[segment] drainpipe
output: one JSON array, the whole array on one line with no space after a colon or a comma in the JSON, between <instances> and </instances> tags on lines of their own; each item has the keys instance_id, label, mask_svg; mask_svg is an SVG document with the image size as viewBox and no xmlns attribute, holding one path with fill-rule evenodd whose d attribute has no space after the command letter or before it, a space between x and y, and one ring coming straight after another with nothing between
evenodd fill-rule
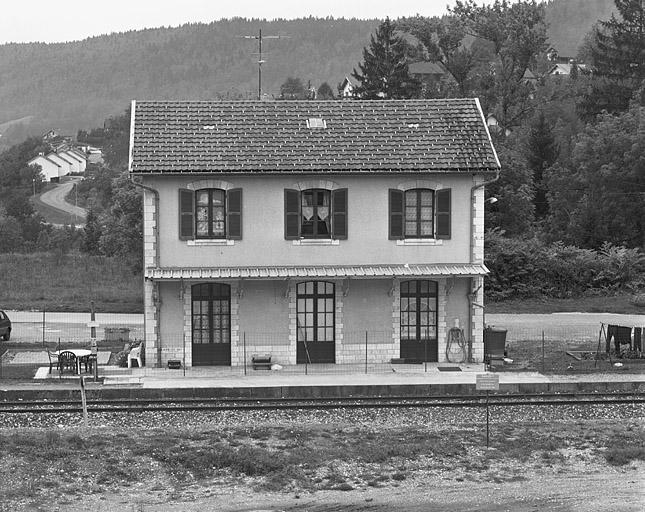
<instances>
[{"instance_id":1,"label":"drainpipe","mask_svg":"<svg viewBox=\"0 0 645 512\"><path fill-rule=\"evenodd\" d=\"M472 326L475 307L484 307L474 302L481 285L475 289L475 281L471 276L467 293L467 298L469 305L469 313L467 319L468 331L468 341L467 360L470 364L472 361ZM499 179L499 171L497 171L494 178L471 187L471 204L470 227L470 244L469 261L471 264L475 263L474 252L475 242L474 237L475 196L475 192L480 188L495 182Z\"/></svg>"},{"instance_id":2,"label":"drainpipe","mask_svg":"<svg viewBox=\"0 0 645 512\"><path fill-rule=\"evenodd\" d=\"M153 264L154 269L160 267L159 229L159 191L136 181L132 175L131 177L131 181L135 186L152 193L154 197L155 225L154 230L153 228L155 252ZM159 289L155 293L153 289L152 298L154 307L157 311L155 318L155 330L157 334L156 347L156 366L161 368L161 342L160 319L158 310L160 298L159 297ZM145 262L145 248L144 251L144 274L146 269ZM144 316L144 322L146 321Z\"/></svg>"}]
</instances>

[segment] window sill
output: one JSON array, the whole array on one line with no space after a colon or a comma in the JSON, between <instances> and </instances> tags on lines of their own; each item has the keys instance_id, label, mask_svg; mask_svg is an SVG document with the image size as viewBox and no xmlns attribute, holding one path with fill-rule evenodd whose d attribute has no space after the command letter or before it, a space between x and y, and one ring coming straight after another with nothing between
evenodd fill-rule
<instances>
[{"instance_id":1,"label":"window sill","mask_svg":"<svg viewBox=\"0 0 645 512\"><path fill-rule=\"evenodd\" d=\"M397 240L396 244L400 246L439 246L443 245L443 240L433 239L405 239L401 240Z\"/></svg>"},{"instance_id":2,"label":"window sill","mask_svg":"<svg viewBox=\"0 0 645 512\"><path fill-rule=\"evenodd\" d=\"M337 239L301 239L297 240L293 240L291 244L298 246L321 246L340 245L340 241Z\"/></svg>"},{"instance_id":3,"label":"window sill","mask_svg":"<svg viewBox=\"0 0 645 512\"><path fill-rule=\"evenodd\" d=\"M231 246L235 245L235 241L226 239L198 239L194 240L189 240L186 242L188 246Z\"/></svg>"}]
</instances>

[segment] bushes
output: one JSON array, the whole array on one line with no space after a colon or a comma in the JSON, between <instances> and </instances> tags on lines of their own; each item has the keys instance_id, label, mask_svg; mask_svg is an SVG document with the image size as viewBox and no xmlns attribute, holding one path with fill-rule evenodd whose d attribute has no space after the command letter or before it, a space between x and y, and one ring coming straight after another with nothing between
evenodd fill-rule
<instances>
[{"instance_id":1,"label":"bushes","mask_svg":"<svg viewBox=\"0 0 645 512\"><path fill-rule=\"evenodd\" d=\"M514 298L525 298L545 296L556 298L566 298L579 296L585 293L615 292L621 289L634 292L645 285L645 255L638 249L629 249L605 243L599 250L583 249L558 242L546 244L535 238L529 239L507 238L499 229L487 232L485 262L490 271L486 281L486 294L488 300L497 301Z\"/></svg>"}]
</instances>

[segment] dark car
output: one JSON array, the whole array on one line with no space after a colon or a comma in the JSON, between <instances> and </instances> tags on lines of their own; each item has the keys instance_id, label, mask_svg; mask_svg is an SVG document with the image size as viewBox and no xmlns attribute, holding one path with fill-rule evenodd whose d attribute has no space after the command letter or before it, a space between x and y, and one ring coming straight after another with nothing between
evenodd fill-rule
<instances>
[{"instance_id":1,"label":"dark car","mask_svg":"<svg viewBox=\"0 0 645 512\"><path fill-rule=\"evenodd\" d=\"M7 342L10 338L12 328L10 319L9 318L4 311L0 311L0 336Z\"/></svg>"}]
</instances>

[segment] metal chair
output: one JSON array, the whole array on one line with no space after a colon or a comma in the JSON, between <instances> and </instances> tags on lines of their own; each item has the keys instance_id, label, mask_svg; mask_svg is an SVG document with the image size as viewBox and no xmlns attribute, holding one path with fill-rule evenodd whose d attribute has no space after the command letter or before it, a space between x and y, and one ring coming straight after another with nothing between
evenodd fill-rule
<instances>
[{"instance_id":1,"label":"metal chair","mask_svg":"<svg viewBox=\"0 0 645 512\"><path fill-rule=\"evenodd\" d=\"M48 349L47 352L49 360L49 374L51 374L53 368L55 364L58 370L59 367L59 363L58 356L55 352L50 352Z\"/></svg>"},{"instance_id":2,"label":"metal chair","mask_svg":"<svg viewBox=\"0 0 645 512\"><path fill-rule=\"evenodd\" d=\"M62 377L63 372L67 370L71 370L71 373L75 374L77 370L77 360L76 356L73 352L69 351L62 351L58 357L58 361L59 377Z\"/></svg>"}]
</instances>

